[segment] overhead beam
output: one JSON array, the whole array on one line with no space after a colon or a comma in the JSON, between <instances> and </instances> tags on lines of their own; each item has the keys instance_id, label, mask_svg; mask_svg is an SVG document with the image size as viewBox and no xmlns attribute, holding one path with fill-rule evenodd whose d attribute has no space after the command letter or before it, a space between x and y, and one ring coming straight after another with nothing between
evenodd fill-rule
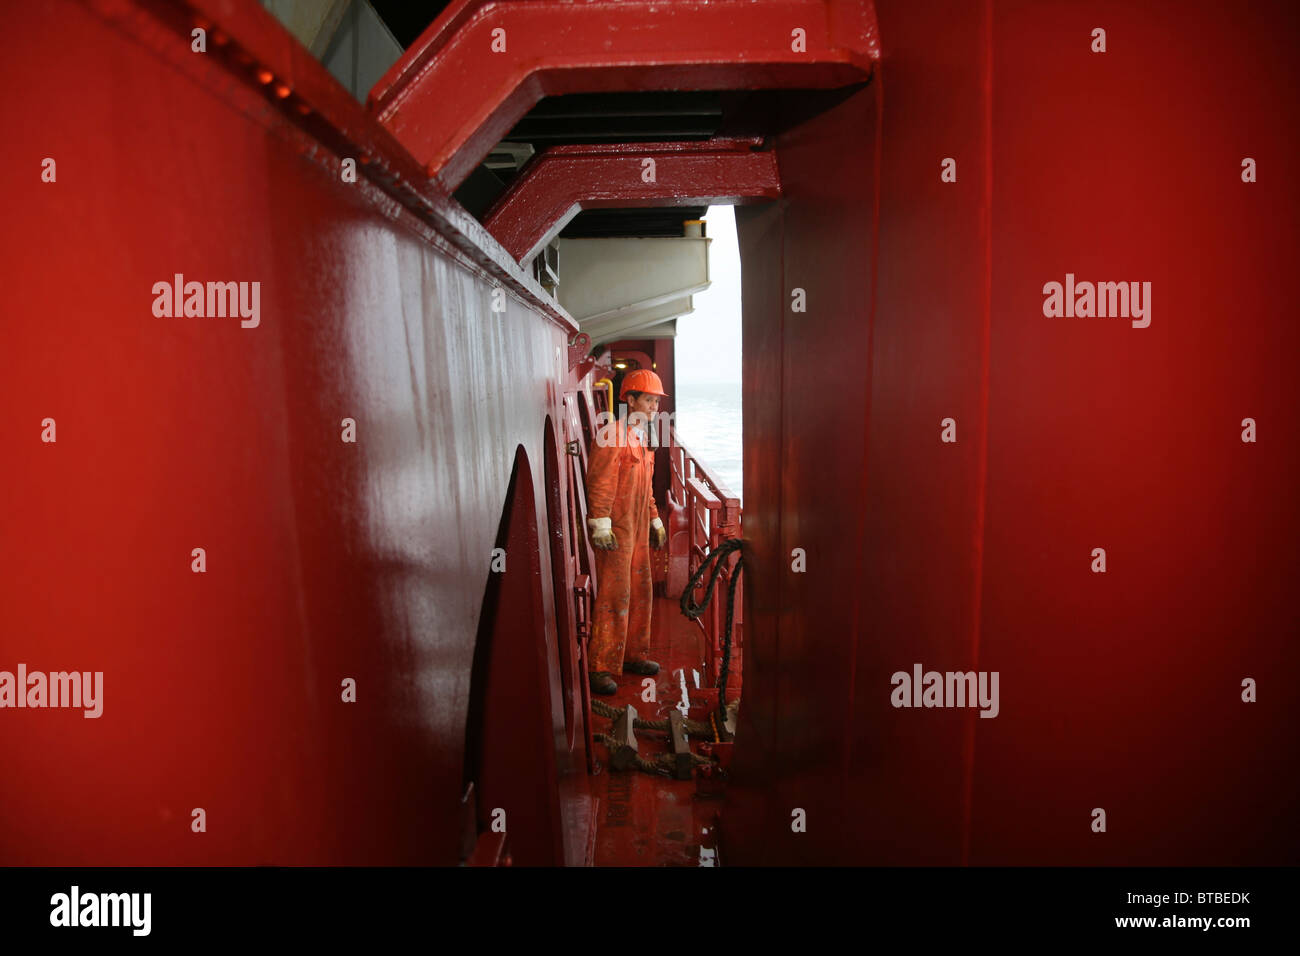
<instances>
[{"instance_id":1,"label":"overhead beam","mask_svg":"<svg viewBox=\"0 0 1300 956\"><path fill-rule=\"evenodd\" d=\"M774 151L757 151L761 139L746 137L700 141L556 146L539 153L522 171L488 211L483 224L518 262L527 261L583 209L728 205L780 198L780 182Z\"/></svg>"},{"instance_id":2,"label":"overhead beam","mask_svg":"<svg viewBox=\"0 0 1300 956\"><path fill-rule=\"evenodd\" d=\"M491 149L542 97L571 93L670 90L837 88L867 80L881 55L874 7L870 0L622 0L615 2L575 3L570 0L454 0L370 91L369 107L444 189L453 192Z\"/></svg>"}]
</instances>

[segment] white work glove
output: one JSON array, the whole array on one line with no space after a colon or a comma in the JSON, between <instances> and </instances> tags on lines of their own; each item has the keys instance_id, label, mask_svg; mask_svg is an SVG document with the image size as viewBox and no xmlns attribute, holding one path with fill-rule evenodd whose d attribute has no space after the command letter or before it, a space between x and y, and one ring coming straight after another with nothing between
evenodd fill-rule
<instances>
[{"instance_id":1,"label":"white work glove","mask_svg":"<svg viewBox=\"0 0 1300 956\"><path fill-rule=\"evenodd\" d=\"M651 539L652 547L658 549L663 547L667 539L667 532L660 518L656 517L651 523Z\"/></svg>"},{"instance_id":2,"label":"white work glove","mask_svg":"<svg viewBox=\"0 0 1300 956\"><path fill-rule=\"evenodd\" d=\"M618 546L612 528L612 518L607 516L602 518L591 518L587 520L589 535L593 547L604 550L616 550Z\"/></svg>"}]
</instances>

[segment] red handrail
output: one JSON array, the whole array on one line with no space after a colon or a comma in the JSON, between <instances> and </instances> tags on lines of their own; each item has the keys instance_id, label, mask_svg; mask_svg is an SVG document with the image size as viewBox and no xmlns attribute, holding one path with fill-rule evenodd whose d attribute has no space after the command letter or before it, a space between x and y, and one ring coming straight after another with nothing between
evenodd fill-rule
<instances>
[{"instance_id":1,"label":"red handrail","mask_svg":"<svg viewBox=\"0 0 1300 956\"><path fill-rule=\"evenodd\" d=\"M675 428L670 428L670 495L685 512L688 533L686 543L687 579L696 572L709 553L725 540L742 536L742 509L740 499L722 482L680 440ZM705 635L708 651L705 665L709 686L716 686L720 675L726 619L726 595L732 573L731 562L721 572L709 607L699 620ZM733 700L739 697L741 682L740 656L743 619L743 580L738 584L734 615L728 697ZM698 600L702 598L707 582L707 573L697 587L694 597ZM680 581L680 588L684 588L686 581Z\"/></svg>"}]
</instances>

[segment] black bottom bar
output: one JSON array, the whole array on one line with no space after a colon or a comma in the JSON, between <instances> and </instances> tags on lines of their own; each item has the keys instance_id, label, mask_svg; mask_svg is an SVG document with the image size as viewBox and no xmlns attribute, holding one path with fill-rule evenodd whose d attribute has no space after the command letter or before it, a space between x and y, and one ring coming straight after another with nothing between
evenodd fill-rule
<instances>
[{"instance_id":1,"label":"black bottom bar","mask_svg":"<svg viewBox=\"0 0 1300 956\"><path fill-rule=\"evenodd\" d=\"M982 941L1130 937L1143 942L1204 938L1228 943L1266 938L1293 928L1296 868L790 869L610 870L263 868L90 869L0 868L0 929L6 942L33 937L96 944L110 939L214 942L380 940L401 937L466 947L497 947L516 934L522 945L541 945L544 939L580 942L619 932L604 904L615 878L623 895L644 900L644 941L662 949L668 940L654 934L656 900L678 899L699 919L699 930L720 933L730 944L766 935L778 926L803 934L807 944L847 929L864 941L903 933L922 941L951 937ZM119 925L72 926L90 921Z\"/></svg>"}]
</instances>

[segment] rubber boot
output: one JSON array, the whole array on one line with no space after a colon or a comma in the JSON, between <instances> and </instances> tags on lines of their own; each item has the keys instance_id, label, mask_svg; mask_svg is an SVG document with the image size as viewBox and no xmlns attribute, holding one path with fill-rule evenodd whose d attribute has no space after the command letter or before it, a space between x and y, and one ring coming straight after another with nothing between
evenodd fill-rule
<instances>
[{"instance_id":1,"label":"rubber boot","mask_svg":"<svg viewBox=\"0 0 1300 956\"><path fill-rule=\"evenodd\" d=\"M624 662L623 668L624 672L648 676L657 674L660 669L658 663L648 660Z\"/></svg>"},{"instance_id":2,"label":"rubber boot","mask_svg":"<svg viewBox=\"0 0 1300 956\"><path fill-rule=\"evenodd\" d=\"M589 681L592 692L606 696L615 694L618 690L618 686L610 673L602 671L589 673Z\"/></svg>"}]
</instances>

